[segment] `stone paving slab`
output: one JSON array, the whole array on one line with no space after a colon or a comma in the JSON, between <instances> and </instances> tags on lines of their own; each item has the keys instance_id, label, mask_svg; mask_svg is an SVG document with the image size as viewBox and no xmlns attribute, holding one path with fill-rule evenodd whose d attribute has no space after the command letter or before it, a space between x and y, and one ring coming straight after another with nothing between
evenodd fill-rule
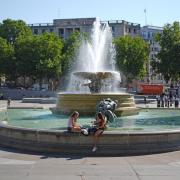
<instances>
[{"instance_id":1,"label":"stone paving slab","mask_svg":"<svg viewBox=\"0 0 180 180\"><path fill-rule=\"evenodd\" d=\"M29 173L32 167L31 165L0 165L0 175L5 177L6 176L12 176L17 177L15 176L22 177L26 177ZM0 178L1 180L1 176Z\"/></svg>"},{"instance_id":2,"label":"stone paving slab","mask_svg":"<svg viewBox=\"0 0 180 180\"><path fill-rule=\"evenodd\" d=\"M45 175L36 176L32 175L33 176L26 177L28 178L24 180L83 180L85 179L81 179L83 178L79 176L65 175L58 176L54 175L53 176Z\"/></svg>"},{"instance_id":3,"label":"stone paving slab","mask_svg":"<svg viewBox=\"0 0 180 180\"><path fill-rule=\"evenodd\" d=\"M12 175L8 175L10 174L6 175L2 175L1 173L0 178L0 180L26 180L27 178L27 176L17 175L19 174L15 175L14 174Z\"/></svg>"},{"instance_id":4,"label":"stone paving slab","mask_svg":"<svg viewBox=\"0 0 180 180\"><path fill-rule=\"evenodd\" d=\"M136 166L134 165L133 167L135 171L136 171L139 176L155 176L153 175L160 176L176 176L180 175L180 167L175 167L167 165L140 165Z\"/></svg>"},{"instance_id":5,"label":"stone paving slab","mask_svg":"<svg viewBox=\"0 0 180 180\"><path fill-rule=\"evenodd\" d=\"M14 151L8 151L8 149L0 149L0 180L57 180L67 180L71 179L76 180L122 180L162 180L167 180L171 179L173 180L180 179L180 151L173 152L169 153L140 156L114 157L92 157L68 156L35 154L30 154Z\"/></svg>"},{"instance_id":6,"label":"stone paving slab","mask_svg":"<svg viewBox=\"0 0 180 180\"><path fill-rule=\"evenodd\" d=\"M83 177L84 179L82 180L140 180L135 176L85 176Z\"/></svg>"},{"instance_id":7,"label":"stone paving slab","mask_svg":"<svg viewBox=\"0 0 180 180\"><path fill-rule=\"evenodd\" d=\"M141 175L140 180L180 180L180 175L178 176L174 175L176 176L172 175L170 176L142 176Z\"/></svg>"},{"instance_id":8,"label":"stone paving slab","mask_svg":"<svg viewBox=\"0 0 180 180\"><path fill-rule=\"evenodd\" d=\"M47 109L51 107L55 107L57 105L55 104L48 104L32 103L22 103L22 101L20 100L12 100L10 106L10 107L15 108L20 108L22 107L27 108L31 108L29 107L34 108L43 108ZM7 106L7 101L5 100L0 100L0 108L8 107Z\"/></svg>"}]
</instances>

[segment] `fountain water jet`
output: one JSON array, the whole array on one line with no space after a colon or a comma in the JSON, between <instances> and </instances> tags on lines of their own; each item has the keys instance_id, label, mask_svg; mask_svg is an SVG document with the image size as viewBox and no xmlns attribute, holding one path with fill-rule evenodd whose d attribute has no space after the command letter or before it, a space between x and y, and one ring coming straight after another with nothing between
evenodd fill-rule
<instances>
[{"instance_id":1,"label":"fountain water jet","mask_svg":"<svg viewBox=\"0 0 180 180\"><path fill-rule=\"evenodd\" d=\"M120 73L117 71L115 71L115 51L112 42L112 33L110 27L106 24L101 24L99 20L95 20L89 41L85 40L83 41L81 46L79 49L78 56L71 75L71 79L67 91L62 93L58 93L58 100L56 108L53 110L57 113L70 114L71 112L76 110L80 112L81 115L94 115L96 111L96 104L104 99L110 98L113 100L117 100L118 102L117 108L115 112L116 116L137 114L139 110L135 107L134 98L132 95L125 93L119 92L118 88L121 80Z\"/></svg>"}]
</instances>

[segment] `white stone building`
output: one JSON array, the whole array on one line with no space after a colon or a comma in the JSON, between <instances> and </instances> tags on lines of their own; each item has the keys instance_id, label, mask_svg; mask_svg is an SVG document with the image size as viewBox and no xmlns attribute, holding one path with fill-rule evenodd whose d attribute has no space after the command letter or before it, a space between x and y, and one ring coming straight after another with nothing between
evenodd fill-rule
<instances>
[{"instance_id":1,"label":"white stone building","mask_svg":"<svg viewBox=\"0 0 180 180\"><path fill-rule=\"evenodd\" d=\"M72 32L77 31L83 32L90 33L94 22L97 19L95 18L77 18L73 19L55 19L54 18L53 23L43 23L29 24L29 26L32 30L33 34L41 34L45 32L54 32L59 36L65 39L67 39ZM140 24L138 24L127 22L123 20L114 20L110 21L101 21L102 24L107 22L112 29L113 36L116 37L127 35L135 36L140 35Z\"/></svg>"},{"instance_id":2,"label":"white stone building","mask_svg":"<svg viewBox=\"0 0 180 180\"><path fill-rule=\"evenodd\" d=\"M148 67L148 74L147 81L153 84L160 84L164 83L164 82L163 78L161 74L155 74L151 66L151 61L157 61L157 57L156 56L160 50L160 46L158 42L156 42L154 38L157 33L162 33L163 29L162 27L152 26L146 25L148 26L143 26L141 29L141 35L143 39L149 43L150 47L150 53Z\"/></svg>"}]
</instances>

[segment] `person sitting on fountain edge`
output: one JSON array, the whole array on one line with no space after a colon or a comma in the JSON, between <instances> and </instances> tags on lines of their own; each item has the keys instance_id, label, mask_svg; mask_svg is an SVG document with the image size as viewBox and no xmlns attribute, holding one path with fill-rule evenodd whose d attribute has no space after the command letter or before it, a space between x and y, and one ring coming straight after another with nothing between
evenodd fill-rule
<instances>
[{"instance_id":1,"label":"person sitting on fountain edge","mask_svg":"<svg viewBox=\"0 0 180 180\"><path fill-rule=\"evenodd\" d=\"M92 150L94 153L97 149L97 144L100 136L104 131L106 127L106 121L102 113L100 112L98 112L96 119L93 123L94 123L96 130L94 134L93 139L94 145Z\"/></svg>"},{"instance_id":2,"label":"person sitting on fountain edge","mask_svg":"<svg viewBox=\"0 0 180 180\"><path fill-rule=\"evenodd\" d=\"M77 120L79 116L79 113L76 111L74 111L71 115L68 121L68 127L67 128L68 132L81 132L81 128L78 124L77 126Z\"/></svg>"}]
</instances>

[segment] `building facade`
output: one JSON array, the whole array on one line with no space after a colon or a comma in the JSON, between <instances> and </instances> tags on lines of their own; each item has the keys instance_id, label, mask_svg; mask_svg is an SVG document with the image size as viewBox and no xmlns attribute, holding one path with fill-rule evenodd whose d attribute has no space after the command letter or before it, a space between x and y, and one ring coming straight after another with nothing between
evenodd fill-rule
<instances>
[{"instance_id":1,"label":"building facade","mask_svg":"<svg viewBox=\"0 0 180 180\"><path fill-rule=\"evenodd\" d=\"M157 55L161 48L158 42L156 42L154 38L157 33L161 33L163 32L163 28L162 27L152 26L146 25L148 26L143 26L141 29L141 35L143 39L149 43L150 47L150 52L148 66L148 76L147 78L150 83L159 84L165 83L164 82L164 80L161 74L155 74L151 66L151 62L153 61L157 61Z\"/></svg>"},{"instance_id":2,"label":"building facade","mask_svg":"<svg viewBox=\"0 0 180 180\"><path fill-rule=\"evenodd\" d=\"M78 18L74 19L55 19L54 18L53 23L45 23L33 24L29 24L29 26L32 30L33 34L37 34L35 35L41 34L45 32L53 32L57 34L58 36L64 38L62 39L67 39L70 35L72 32L77 31L84 32L89 34L91 32L93 25L93 24L96 19L97 18ZM104 23L108 23L112 30L113 37L117 37L127 35L135 36L140 35L140 24L138 24L127 22L123 20L122 21L118 20L114 20L116 21L101 21L102 25Z\"/></svg>"},{"instance_id":3,"label":"building facade","mask_svg":"<svg viewBox=\"0 0 180 180\"><path fill-rule=\"evenodd\" d=\"M139 36L140 34L140 24L132 23L122 20L116 20L114 21L107 21L112 30L113 37L116 38L120 36L122 36L129 35L134 37L135 36Z\"/></svg>"}]
</instances>

